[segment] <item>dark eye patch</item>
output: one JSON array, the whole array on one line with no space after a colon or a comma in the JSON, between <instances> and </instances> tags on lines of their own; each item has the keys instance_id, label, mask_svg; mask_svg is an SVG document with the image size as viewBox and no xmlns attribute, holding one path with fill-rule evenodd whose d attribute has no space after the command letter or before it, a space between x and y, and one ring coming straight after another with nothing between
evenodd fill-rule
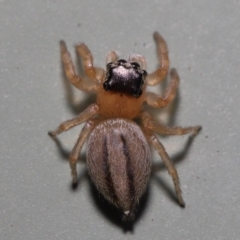
<instances>
[{"instance_id":1,"label":"dark eye patch","mask_svg":"<svg viewBox=\"0 0 240 240\"><path fill-rule=\"evenodd\" d=\"M140 64L136 62L131 62L131 66L135 69L136 69L140 68Z\"/></svg>"}]
</instances>

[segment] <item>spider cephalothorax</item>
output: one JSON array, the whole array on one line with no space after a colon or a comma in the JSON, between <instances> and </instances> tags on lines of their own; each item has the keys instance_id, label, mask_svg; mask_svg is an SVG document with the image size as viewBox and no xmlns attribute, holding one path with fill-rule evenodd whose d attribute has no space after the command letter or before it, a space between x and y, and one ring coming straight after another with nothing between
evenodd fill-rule
<instances>
[{"instance_id":1,"label":"spider cephalothorax","mask_svg":"<svg viewBox=\"0 0 240 240\"><path fill-rule=\"evenodd\" d=\"M173 180L177 196L180 204L184 207L177 170L168 155L163 146L156 136L156 134L165 135L181 135L190 133L194 135L199 131L200 126L190 127L167 127L154 121L150 113L142 108L145 102L151 107L160 108L164 108L174 99L179 82L179 78L176 69L170 70L170 82L163 96L151 92L147 92L147 85L157 85L167 76L169 68L168 51L166 42L156 31L153 36L156 42L159 62L159 68L152 73L147 75L146 68L146 61L143 56L136 54L130 56L128 61L119 59L115 51L110 52L107 56L107 70L94 67L92 54L85 44L81 44L77 46L77 51L83 61L83 68L87 77L86 79L81 77L76 74L71 58L64 41L61 41L61 55L66 75L72 84L79 89L86 92L94 91L97 96L96 102L92 104L78 116L70 120L64 122L54 131L48 133L55 141L57 135L81 123L86 122L72 151L69 160L73 179L73 183L77 183L77 174L76 165L84 142L88 139L87 154L87 164L90 176L97 188L103 195L107 199L122 211L124 219L131 220L134 218L134 211L139 200L146 189L151 170L151 157L149 145L153 146L160 156Z\"/></svg>"},{"instance_id":2,"label":"spider cephalothorax","mask_svg":"<svg viewBox=\"0 0 240 240\"><path fill-rule=\"evenodd\" d=\"M146 71L141 69L140 65L136 62L129 62L123 59L120 59L115 62L111 62L107 64L107 68L106 79L104 83L103 84L104 89L107 91L117 92L125 94L131 95L137 98L142 94L142 88L144 84L145 78L147 74Z\"/></svg>"}]
</instances>

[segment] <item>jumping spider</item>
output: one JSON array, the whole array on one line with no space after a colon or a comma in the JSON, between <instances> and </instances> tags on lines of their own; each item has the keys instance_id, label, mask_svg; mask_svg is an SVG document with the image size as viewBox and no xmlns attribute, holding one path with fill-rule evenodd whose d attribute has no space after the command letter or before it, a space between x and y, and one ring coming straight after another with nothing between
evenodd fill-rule
<instances>
[{"instance_id":1,"label":"jumping spider","mask_svg":"<svg viewBox=\"0 0 240 240\"><path fill-rule=\"evenodd\" d=\"M92 180L104 197L122 211L124 219L131 220L134 218L134 210L140 198L146 190L151 170L151 155L149 145L150 143L160 156L172 178L180 205L184 206L184 202L182 198L178 174L164 147L155 135L155 133L162 135L181 135L190 133L194 135L200 130L201 126L189 127L167 127L155 122L152 117L147 111L143 110L143 103L146 103L152 107L159 108L164 108L174 99L179 83L179 77L175 69L171 69L170 74L170 82L163 96L150 92L146 92L147 85L156 85L162 81L168 73L169 67L168 51L166 43L159 33L155 32L153 35L156 43L159 62L159 68L151 74L147 74L146 69L146 61L144 57L140 55L130 55L128 60L119 59L115 51L108 53L106 61L106 71L100 68L94 67L92 54L86 45L82 43L76 47L76 49L82 60L86 78L82 78L76 74L71 58L64 41L60 41L61 51L61 56L65 71L67 77L74 86L84 92L95 92L97 97L96 103L92 104L78 116L70 120L64 122L54 131L48 133L55 141L57 135L81 123L86 122L70 155L69 161L72 175L73 183L77 183L77 177L76 164L78 160L80 152L84 143L88 137L87 152L87 166ZM141 124L138 125L134 120L140 119Z\"/></svg>"}]
</instances>

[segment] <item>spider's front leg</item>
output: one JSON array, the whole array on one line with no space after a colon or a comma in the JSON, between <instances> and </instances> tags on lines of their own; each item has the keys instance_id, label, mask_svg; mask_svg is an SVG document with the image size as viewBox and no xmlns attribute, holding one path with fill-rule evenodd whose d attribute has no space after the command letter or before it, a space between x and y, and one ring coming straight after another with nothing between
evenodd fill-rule
<instances>
[{"instance_id":1,"label":"spider's front leg","mask_svg":"<svg viewBox=\"0 0 240 240\"><path fill-rule=\"evenodd\" d=\"M171 69L170 74L171 77L170 82L165 92L163 97L160 96L152 92L147 92L146 95L146 100L147 104L153 107L157 108L161 108L165 107L173 100L176 95L177 89L179 85L179 77L176 70L175 69Z\"/></svg>"},{"instance_id":2,"label":"spider's front leg","mask_svg":"<svg viewBox=\"0 0 240 240\"><path fill-rule=\"evenodd\" d=\"M115 51L111 51L107 54L106 61L106 65L110 63L115 62L118 58L118 56L116 52Z\"/></svg>"},{"instance_id":3,"label":"spider's front leg","mask_svg":"<svg viewBox=\"0 0 240 240\"><path fill-rule=\"evenodd\" d=\"M157 32L155 32L153 36L156 43L158 59L159 61L159 66L157 70L147 76L147 84L150 85L155 85L162 81L167 75L168 74L169 66L168 50L167 45L165 41L161 35Z\"/></svg>"},{"instance_id":4,"label":"spider's front leg","mask_svg":"<svg viewBox=\"0 0 240 240\"><path fill-rule=\"evenodd\" d=\"M65 71L67 77L74 86L79 89L86 92L92 91L96 91L97 85L97 83L91 81L87 81L87 79L82 78L76 74L74 66L70 55L67 49L66 45L64 41L60 41L61 56Z\"/></svg>"},{"instance_id":5,"label":"spider's front leg","mask_svg":"<svg viewBox=\"0 0 240 240\"><path fill-rule=\"evenodd\" d=\"M140 64L142 69L145 70L147 69L147 63L145 57L139 54L130 54L129 59L130 62L136 62Z\"/></svg>"},{"instance_id":6,"label":"spider's front leg","mask_svg":"<svg viewBox=\"0 0 240 240\"><path fill-rule=\"evenodd\" d=\"M90 80L102 82L102 80L105 74L105 71L101 68L97 68L93 66L93 57L91 52L87 46L83 43L80 44L76 46L76 48L77 51L82 60L85 73Z\"/></svg>"}]
</instances>

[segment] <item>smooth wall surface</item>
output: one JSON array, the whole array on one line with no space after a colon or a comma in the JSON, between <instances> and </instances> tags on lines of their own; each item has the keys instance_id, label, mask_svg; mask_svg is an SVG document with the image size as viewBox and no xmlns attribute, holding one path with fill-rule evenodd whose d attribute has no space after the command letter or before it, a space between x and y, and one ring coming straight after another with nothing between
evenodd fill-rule
<instances>
[{"instance_id":1,"label":"smooth wall surface","mask_svg":"<svg viewBox=\"0 0 240 240\"><path fill-rule=\"evenodd\" d=\"M239 141L240 97L239 93L240 59L240 2L234 0L170 1L81 1L77 0L67 1L33 1L0 0L0 159L0 238L6 240L51 239L139 239L239 239L240 231L240 176ZM147 193L140 203L136 220L132 225L123 224L117 211L106 203L92 186L86 170L84 150L79 165L79 185L77 189L72 189L69 165L67 159L82 126L73 129L59 136L62 144L62 152L46 133L56 128L58 124L77 115L90 103L94 101L94 96L71 90L63 74L59 51L59 41L64 38L75 62L79 65L73 45L84 41L92 51L95 65L105 68L105 59L107 52L113 49L119 52L124 59L131 53L143 54L147 60L149 73L158 67L155 46L152 36L154 31L159 31L168 43L171 66L177 69L181 79L178 97L168 111L159 109L153 110L156 120L169 124L187 126L201 124L203 128L200 134L191 142L187 136L159 137L176 166L180 177L183 195L186 205L185 209L181 208L176 201L172 181L157 154L153 152L154 169ZM162 94L162 88L158 87L150 89ZM167 84L163 83L163 90Z\"/></svg>"}]
</instances>

